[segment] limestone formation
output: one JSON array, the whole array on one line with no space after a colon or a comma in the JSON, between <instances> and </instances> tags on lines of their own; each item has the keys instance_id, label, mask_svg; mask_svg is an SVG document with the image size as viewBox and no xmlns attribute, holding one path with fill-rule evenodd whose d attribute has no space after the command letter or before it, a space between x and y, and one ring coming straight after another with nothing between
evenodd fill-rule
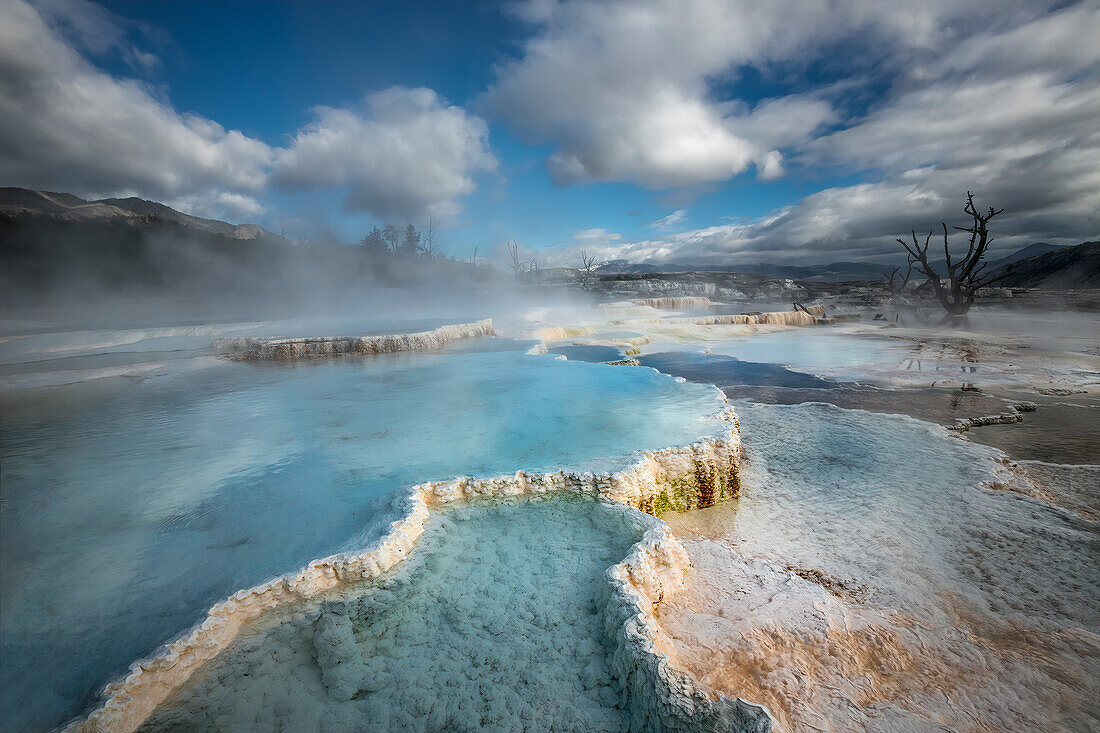
<instances>
[{"instance_id":1,"label":"limestone formation","mask_svg":"<svg viewBox=\"0 0 1100 733\"><path fill-rule=\"evenodd\" d=\"M231 358L243 360L274 360L388 353L438 348L450 342L473 337L495 335L491 318L471 323L447 325L433 330L406 334L394 334L356 337L319 337L286 339L278 338L232 338L215 340L212 345L217 350L230 352Z\"/></svg>"},{"instance_id":2,"label":"limestone formation","mask_svg":"<svg viewBox=\"0 0 1100 733\"><path fill-rule=\"evenodd\" d=\"M710 306L715 304L707 297L662 297L658 298L637 299L632 301L634 306L645 306L660 309L679 309L702 308Z\"/></svg>"}]
</instances>

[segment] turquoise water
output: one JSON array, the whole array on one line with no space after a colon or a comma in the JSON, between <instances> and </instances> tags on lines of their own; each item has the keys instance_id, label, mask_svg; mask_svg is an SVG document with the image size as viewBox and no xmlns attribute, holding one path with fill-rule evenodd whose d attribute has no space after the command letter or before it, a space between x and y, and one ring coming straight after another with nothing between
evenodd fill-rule
<instances>
[{"instance_id":1,"label":"turquoise water","mask_svg":"<svg viewBox=\"0 0 1100 733\"><path fill-rule=\"evenodd\" d=\"M605 638L606 569L622 560L641 533L641 514L583 499L560 499L507 505L452 508L433 519L412 559L381 585L348 590L340 600L306 604L254 630L194 676L145 726L144 731L183 729L333 731L450 730L626 731L629 717Z\"/></svg>"},{"instance_id":2,"label":"turquoise water","mask_svg":"<svg viewBox=\"0 0 1100 733\"><path fill-rule=\"evenodd\" d=\"M509 341L491 340L442 351L261 366L197 357L141 377L107 378L68 386L3 392L0 405L0 567L2 630L2 729L43 731L87 709L105 683L200 619L210 605L231 593L339 550L366 545L395 517L393 498L409 485L424 480L572 467L598 471L624 466L631 451L687 443L722 426L710 417L719 406L712 388L676 382L653 371L527 356Z\"/></svg>"}]
</instances>

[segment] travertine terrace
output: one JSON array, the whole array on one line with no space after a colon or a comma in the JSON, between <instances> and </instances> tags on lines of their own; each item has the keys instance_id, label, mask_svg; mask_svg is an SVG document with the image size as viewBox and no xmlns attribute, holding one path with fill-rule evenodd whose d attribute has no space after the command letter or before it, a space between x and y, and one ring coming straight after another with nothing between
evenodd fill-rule
<instances>
[{"instance_id":1,"label":"travertine terrace","mask_svg":"<svg viewBox=\"0 0 1100 733\"><path fill-rule=\"evenodd\" d=\"M658 309L679 309L702 308L710 306L715 304L707 297L663 297L657 298L636 299L632 301L634 306L650 307Z\"/></svg>"},{"instance_id":2,"label":"travertine terrace","mask_svg":"<svg viewBox=\"0 0 1100 733\"><path fill-rule=\"evenodd\" d=\"M494 334L492 319L485 319L477 322L441 326L437 329L415 333L349 337L271 338L236 338L215 340L212 345L216 349L230 352L232 358L247 360L272 360L391 353L437 348L454 341Z\"/></svg>"},{"instance_id":3,"label":"travertine terrace","mask_svg":"<svg viewBox=\"0 0 1100 733\"><path fill-rule=\"evenodd\" d=\"M415 548L433 508L458 502L505 500L512 496L565 494L585 495L652 513L665 509L706 507L739 494L740 433L736 416L728 407L714 417L729 424L724 436L702 440L687 446L644 452L629 469L607 474L560 472L540 474L523 473L484 479L461 478L417 485L407 494L405 518L393 523L389 533L367 551L315 560L300 571L239 592L212 608L204 621L150 659L134 664L125 678L105 688L105 701L89 716L68 726L69 731L132 731L197 670L227 648L245 625L259 618L264 612L306 599L319 598L347 585L376 579L400 564ZM628 557L608 571L607 622L610 639L615 639L615 673L638 708L632 713L632 728L639 730L692 730L769 731L771 720L764 708L716 695L670 664L667 652L670 647L654 614L655 606L676 592L690 566L685 550L663 521L655 519Z\"/></svg>"}]
</instances>

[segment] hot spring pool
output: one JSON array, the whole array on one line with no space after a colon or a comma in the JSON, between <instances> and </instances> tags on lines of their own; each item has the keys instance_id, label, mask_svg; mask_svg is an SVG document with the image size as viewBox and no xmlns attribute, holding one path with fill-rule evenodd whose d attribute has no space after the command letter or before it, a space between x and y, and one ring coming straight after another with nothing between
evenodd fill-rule
<instances>
[{"instance_id":1,"label":"hot spring pool","mask_svg":"<svg viewBox=\"0 0 1100 733\"><path fill-rule=\"evenodd\" d=\"M2 585L2 727L6 730L45 730L65 722L92 704L103 684L202 618L207 608L234 591L303 566L308 560L370 543L397 514L393 499L404 487L426 480L564 468L607 471L625 465L634 451L682 444L717 433L724 424L710 418L722 406L713 388L681 383L648 369L608 366L527 356L510 342L495 340L484 345L375 357L258 365L199 357L147 374L37 390L30 399L18 389L3 392L0 413Z\"/></svg>"},{"instance_id":2,"label":"hot spring pool","mask_svg":"<svg viewBox=\"0 0 1100 733\"><path fill-rule=\"evenodd\" d=\"M144 731L195 729L232 731L285 729L303 731L480 730L555 730L626 731L629 708L614 674L610 640L605 637L606 570L624 558L652 519L630 509L583 499L558 499L503 505L453 507L433 517L416 553L382 583L354 586L326 602L307 602L270 615L252 626L228 650L190 679L143 727Z\"/></svg>"}]
</instances>

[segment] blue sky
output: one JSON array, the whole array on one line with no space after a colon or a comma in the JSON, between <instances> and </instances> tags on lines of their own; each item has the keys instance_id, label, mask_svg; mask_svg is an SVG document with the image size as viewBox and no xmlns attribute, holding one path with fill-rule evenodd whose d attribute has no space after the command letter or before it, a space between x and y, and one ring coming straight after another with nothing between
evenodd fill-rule
<instances>
[{"instance_id":1,"label":"blue sky","mask_svg":"<svg viewBox=\"0 0 1100 733\"><path fill-rule=\"evenodd\" d=\"M370 93L395 86L432 88L452 103L476 109L478 98L494 80L494 67L517 57L532 30L501 3L413 2L345 3L157 2L104 2L104 6L123 18L159 30L160 64L148 72L148 81L163 86L177 109L192 111L276 146L311 119L309 108L320 105L344 108ZM603 228L630 237L648 237L654 232L651 223L683 208L682 228L698 228L721 220L758 217L833 183L832 178L800 176L759 183L748 173L710 191L677 190L673 196L625 182L563 187L554 183L543 164L552 146L524 145L502 123L489 120L490 145L500 163L501 180L487 175L445 238L458 256L476 243L493 244L502 239L518 239L533 249L557 249L568 245L575 231ZM280 212L300 210L287 235L313 234L317 223L329 224L347 241L381 220L371 215L348 216L341 208L338 195L327 192L323 197L280 196L265 222L280 230ZM784 90L784 86L755 74L730 91L751 103ZM122 76L133 71L117 54L104 59L111 72ZM313 221L307 212L324 209L324 221Z\"/></svg>"},{"instance_id":2,"label":"blue sky","mask_svg":"<svg viewBox=\"0 0 1100 733\"><path fill-rule=\"evenodd\" d=\"M64 190L86 196L139 195L197 214L258 223L292 238L330 234L351 242L376 223L423 224L432 215L448 253L493 255L511 238L545 265L572 264L583 248L609 259L713 263L853 260L893 255L893 236L958 218L966 189L1007 210L998 246L1004 250L1036 241L1077 242L1100 231L1100 144L1093 124L1100 116L1098 3L927 0L897 8L856 0L829 3L637 0L494 2L103 2L0 0L0 167L0 184Z\"/></svg>"}]
</instances>

